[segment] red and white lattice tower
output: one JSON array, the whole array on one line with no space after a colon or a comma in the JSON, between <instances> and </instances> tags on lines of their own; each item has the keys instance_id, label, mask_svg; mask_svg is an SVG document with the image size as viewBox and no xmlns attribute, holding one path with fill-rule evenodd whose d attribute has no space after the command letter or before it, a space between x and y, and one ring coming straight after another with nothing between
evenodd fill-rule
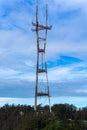
<instances>
[{"instance_id":1,"label":"red and white lattice tower","mask_svg":"<svg viewBox=\"0 0 87 130\"><path fill-rule=\"evenodd\" d=\"M31 30L36 32L37 49L37 56L36 71L36 79L35 94L35 103L34 107L35 111L37 110L38 102L38 97L46 98L44 97L48 98L49 108L51 112L50 101L50 94L48 80L48 74L46 60L46 53L45 55L46 49L47 35L47 31L50 30L51 30L52 26L48 26L47 23L48 19L47 21L48 17L48 9L46 4L46 12L45 21L45 25L39 23L39 16L38 5L36 5L36 20L35 24L33 21L32 24L35 28ZM41 34L44 33L44 35ZM43 102L40 103L43 104Z\"/></svg>"}]
</instances>

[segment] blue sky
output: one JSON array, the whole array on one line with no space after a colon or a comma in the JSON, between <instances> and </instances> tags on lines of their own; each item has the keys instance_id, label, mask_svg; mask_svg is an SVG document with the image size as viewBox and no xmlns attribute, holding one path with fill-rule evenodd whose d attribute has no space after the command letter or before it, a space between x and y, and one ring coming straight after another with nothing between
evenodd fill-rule
<instances>
[{"instance_id":1,"label":"blue sky","mask_svg":"<svg viewBox=\"0 0 87 130\"><path fill-rule=\"evenodd\" d=\"M49 18L48 23L53 26L52 30L48 32L47 46L46 53L48 69L48 74L50 85L51 93L52 97L58 97L57 103L61 102L62 103L67 102L72 103L78 106L86 106L87 98L87 16L87 0L76 0L78 1L73 0L67 1L69 0L41 0L37 3L39 4L40 20L42 23L44 20L43 14L45 14L44 10L46 2L48 4L49 14ZM35 21L35 12L36 0L0 0L0 105L7 103L21 103L29 103L28 100L34 96L34 89L35 85L34 84L35 79L36 53L36 40L35 33L31 32L32 26L32 21ZM31 84L34 87L31 90ZM33 99L31 103L33 105ZM53 99L52 102L53 105ZM56 94L55 92L56 89ZM29 92L29 97L28 95Z\"/></svg>"}]
</instances>

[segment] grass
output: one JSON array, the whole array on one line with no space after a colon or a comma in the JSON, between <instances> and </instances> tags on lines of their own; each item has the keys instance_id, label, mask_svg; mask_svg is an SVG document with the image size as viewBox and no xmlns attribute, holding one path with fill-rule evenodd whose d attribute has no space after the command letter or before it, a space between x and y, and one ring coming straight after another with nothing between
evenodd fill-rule
<instances>
[{"instance_id":1,"label":"grass","mask_svg":"<svg viewBox=\"0 0 87 130\"><path fill-rule=\"evenodd\" d=\"M85 125L86 126L87 125L87 122L86 124L86 125L84 123L84 125L83 125L79 126L81 125L79 124L74 121L66 121L55 120L55 121L50 123L46 126L47 127L42 130L83 130L84 128L84 126ZM82 124L81 121L80 123Z\"/></svg>"}]
</instances>

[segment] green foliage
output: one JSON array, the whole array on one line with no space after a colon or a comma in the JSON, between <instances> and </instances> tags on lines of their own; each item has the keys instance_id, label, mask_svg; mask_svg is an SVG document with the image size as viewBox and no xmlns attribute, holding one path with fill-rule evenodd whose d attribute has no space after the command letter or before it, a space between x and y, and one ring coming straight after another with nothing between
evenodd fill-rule
<instances>
[{"instance_id":1,"label":"green foliage","mask_svg":"<svg viewBox=\"0 0 87 130\"><path fill-rule=\"evenodd\" d=\"M58 130L56 129L60 130L62 127L62 122L58 120L54 121L56 122L53 122L47 126L47 129L51 130L55 130L53 129Z\"/></svg>"},{"instance_id":2,"label":"green foliage","mask_svg":"<svg viewBox=\"0 0 87 130\"><path fill-rule=\"evenodd\" d=\"M49 124L47 128L43 129L44 130L84 130L85 128L83 124L82 126L80 122L79 124L74 121L73 122L69 121L64 122L66 121L62 121L56 120L58 121L54 121L54 122Z\"/></svg>"}]
</instances>

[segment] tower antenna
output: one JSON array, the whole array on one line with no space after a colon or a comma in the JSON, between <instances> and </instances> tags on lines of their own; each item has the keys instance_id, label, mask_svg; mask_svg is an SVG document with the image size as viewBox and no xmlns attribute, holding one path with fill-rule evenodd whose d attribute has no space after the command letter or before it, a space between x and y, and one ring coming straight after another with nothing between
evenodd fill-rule
<instances>
[{"instance_id":1,"label":"tower antenna","mask_svg":"<svg viewBox=\"0 0 87 130\"><path fill-rule=\"evenodd\" d=\"M37 56L36 71L36 79L35 94L35 99L34 110L37 111L37 107L38 105L37 101L38 97L48 97L49 107L49 108L51 112L50 101L50 93L49 89L48 76L47 66L45 54L46 50L47 35L47 31L50 30L51 30L52 26L48 26L48 7L46 4L46 18L45 25L41 24L39 24L38 15L38 0L35 1L37 2L36 9L36 20L35 24L33 21L32 24L35 28L31 30L34 32L36 32L36 36L37 48ZM43 79L43 82L41 82L40 77L41 75L45 75L45 79ZM44 35L43 37L41 32L45 33L44 34ZM44 85L45 83L45 87ZM42 102L41 104L43 104Z\"/></svg>"}]
</instances>

